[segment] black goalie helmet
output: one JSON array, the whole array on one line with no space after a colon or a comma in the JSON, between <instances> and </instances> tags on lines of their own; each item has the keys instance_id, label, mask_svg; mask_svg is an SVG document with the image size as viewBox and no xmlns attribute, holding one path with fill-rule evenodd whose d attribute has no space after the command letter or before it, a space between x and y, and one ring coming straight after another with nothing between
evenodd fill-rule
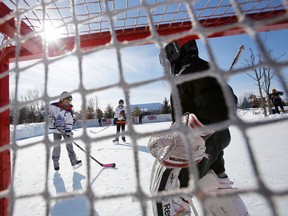
<instances>
[{"instance_id":1,"label":"black goalie helmet","mask_svg":"<svg viewBox=\"0 0 288 216\"><path fill-rule=\"evenodd\" d=\"M178 60L180 56L180 50L179 46L177 42L169 42L160 52L159 57L160 63L166 70L170 70L170 73L174 75L175 73L175 67Z\"/></svg>"},{"instance_id":2,"label":"black goalie helmet","mask_svg":"<svg viewBox=\"0 0 288 216\"><path fill-rule=\"evenodd\" d=\"M171 42L166 45L160 52L159 57L160 63L165 69L166 70L170 70L171 75L176 75L179 71L177 73L176 69L177 63L183 58L187 56L198 56L198 48L195 40L190 40L187 42L180 48L178 43L176 42Z\"/></svg>"},{"instance_id":3,"label":"black goalie helmet","mask_svg":"<svg viewBox=\"0 0 288 216\"><path fill-rule=\"evenodd\" d=\"M195 40L190 40L187 42L182 46L181 46L180 50L181 56L198 56L199 54L198 48Z\"/></svg>"}]
</instances>

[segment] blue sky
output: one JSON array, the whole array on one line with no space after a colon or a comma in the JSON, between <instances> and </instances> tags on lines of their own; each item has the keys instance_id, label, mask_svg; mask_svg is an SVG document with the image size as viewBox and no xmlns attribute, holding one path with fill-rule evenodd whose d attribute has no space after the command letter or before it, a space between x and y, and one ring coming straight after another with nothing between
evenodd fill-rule
<instances>
[{"instance_id":1,"label":"blue sky","mask_svg":"<svg viewBox=\"0 0 288 216\"><path fill-rule=\"evenodd\" d=\"M161 77L163 74L163 69L158 60L159 48L152 44L121 49L121 60L123 68L124 79L129 83L139 82ZM83 81L84 88L89 89L97 88L115 84L119 82L119 72L115 50L103 50L83 57L82 65L83 67ZM245 67L244 59L249 59L250 54L249 47L256 51L256 45L253 39L248 35L238 35L236 36L228 36L209 39L216 62L222 70L228 70L240 46L244 44L245 48L235 68ZM79 88L80 82L78 59L73 55L49 65L48 86L48 93L50 97L55 97L63 91L74 91ZM170 91L169 84L162 81L130 89L130 104L137 104L163 102L164 98L169 97ZM42 92L44 88L44 64L40 63L35 66L28 69L20 73L19 88L19 96L25 96L27 90L36 89ZM288 51L288 44L287 42L288 34L287 30L260 33L262 38L266 37L267 49L272 49L276 58ZM246 93L253 93L258 95L257 87L254 80L244 73L243 74L232 76L228 81L238 97L242 97ZM86 99L93 99L97 98L100 108L105 108L109 102L115 108L119 99L125 97L122 88L112 88L105 90L96 92L86 96ZM199 51L199 56L205 60L210 61L202 41L197 40ZM73 103L76 110L79 110L81 106L81 95L75 92ZM15 87L14 74L10 78L10 92L15 92ZM276 76L271 87L283 90L279 83ZM288 83L288 70L286 67L282 72L285 77L285 82ZM34 61L20 62L20 67L31 65ZM279 60L288 62L288 53ZM10 68L15 66L11 63Z\"/></svg>"}]
</instances>

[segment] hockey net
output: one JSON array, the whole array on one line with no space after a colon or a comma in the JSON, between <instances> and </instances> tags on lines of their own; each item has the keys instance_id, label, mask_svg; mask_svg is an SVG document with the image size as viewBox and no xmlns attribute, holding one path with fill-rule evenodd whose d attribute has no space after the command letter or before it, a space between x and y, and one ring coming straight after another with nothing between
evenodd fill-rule
<instances>
[{"instance_id":1,"label":"hockey net","mask_svg":"<svg viewBox=\"0 0 288 216\"><path fill-rule=\"evenodd\" d=\"M99 153L102 149L97 149L98 142L110 142L114 137L114 133L104 135L99 132L96 137L89 133L88 120L83 119L83 130L74 141L82 144L87 151L82 159L85 165L82 173L73 172L73 191L66 190L63 181L64 177L53 177L50 152L54 144L46 126L42 136L28 143L22 144L17 140L18 117L22 107L40 101L44 106L59 98L51 89L57 87L59 93L66 90L63 86L51 87L49 79L59 76L53 67L59 62L71 63L76 68L74 77L76 84L70 91L85 109L89 97L94 94L99 95L108 91L122 91L117 96L124 99L129 113L133 112L128 108L133 102L133 96L136 91L146 90L151 84L166 82L172 90L176 85L168 71L162 69L161 73L150 78L131 80L125 72L125 56L131 47L141 50L144 45L154 44L157 52L169 41L178 40L180 44L190 39L200 39L212 68L205 75L216 77L222 85L230 78L246 72L248 67L241 67L234 70L223 69L218 64L216 54L222 50L215 52L209 38L240 34L247 34L263 55L263 64L271 67L284 92L288 96L287 84L284 78L284 70L288 63L287 60L279 62L271 57L265 44L259 35L260 32L287 29L287 1L273 0L253 0L249 1L225 0L186 1L128 0L123 1L119 0L43 1L18 1L6 0L0 2L1 57L0 92L1 97L0 116L1 130L0 151L1 185L0 192L1 204L0 215L34 215L28 210L22 210L23 205L32 210L31 203L43 210L42 215L64 215L69 207L55 208L63 201L76 199L71 203L83 209L84 215L109 215L96 208L103 202L114 205L124 199L123 208L128 205L135 206L135 215L152 215L149 201L177 195L180 191L174 191L156 196L149 194L147 186L150 176L143 176L145 166L151 166L152 162L147 163L140 157L141 149L150 136L169 132L169 129L157 129L143 133L134 127L130 118L127 124L127 135L133 144L131 154L132 161L131 178L135 178L135 182L131 185L119 177L119 181L123 181L124 189L98 191L93 187L102 170L95 174L94 163L88 156ZM260 199L259 204L265 207L259 209L268 215L285 215L286 209L281 209L288 195L288 185L283 183L282 189L268 187L259 169L259 163L252 148L250 129L283 122L283 117L257 122L246 122L237 116L231 114L228 122L242 132L243 146L247 161L256 186L241 188L236 192L248 198L257 197L251 200ZM89 68L85 59L90 55L96 54L98 59L109 50L114 53L110 63L116 67L109 68L118 79L113 82L104 81L88 87L84 78L86 72ZM21 98L21 74L28 73L33 67L38 67L39 77L44 80L43 93L36 98L30 98L24 102ZM31 171L28 166L34 163L43 163L43 169L37 172L22 173L21 168L25 167L26 171ZM9 96L9 78L12 74L15 78L13 94ZM22 159L21 152L35 151L35 158ZM29 182L34 182L33 178L44 183L34 192ZM7 128L7 116L10 110L13 114L13 120L10 124L13 134ZM180 192L193 195L195 188L192 186ZM113 209L111 215L124 215L128 212ZM81 178L86 179L85 188L79 183ZM11 155L11 181L10 176L9 151ZM52 25L54 31L52 35L47 32ZM25 60L35 60L27 64L21 64ZM228 102L232 100L229 95L224 94ZM200 201L198 211L204 212ZM110 188L103 181L100 186ZM279 164L288 162L280 158ZM190 79L197 79L198 73ZM57 193L53 192L53 182ZM137 202L132 202L132 197L136 198ZM224 125L215 125L219 129ZM38 157L36 152L43 152ZM57 66L64 70L65 66ZM179 109L175 109L180 117ZM61 152L64 159L66 153ZM133 48L131 52L138 52Z\"/></svg>"}]
</instances>

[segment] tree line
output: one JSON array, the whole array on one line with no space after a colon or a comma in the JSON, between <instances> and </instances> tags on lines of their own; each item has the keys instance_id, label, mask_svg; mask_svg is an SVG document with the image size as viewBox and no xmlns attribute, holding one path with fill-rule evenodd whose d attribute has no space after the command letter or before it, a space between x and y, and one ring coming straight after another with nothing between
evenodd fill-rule
<instances>
[{"instance_id":1,"label":"tree line","mask_svg":"<svg viewBox=\"0 0 288 216\"><path fill-rule=\"evenodd\" d=\"M44 100L39 100L40 96L40 91L36 89L32 90L28 90L24 96L21 96L16 100L13 94L10 95L10 104L12 105L10 109L10 120L11 124L17 125L18 124L44 122L44 117L40 113L41 109L44 105ZM114 108L109 103L103 110L98 106L98 102L97 98L91 98L87 100L87 104L82 106L80 111L74 111L75 118L78 120L83 119L107 119L114 118ZM167 98L165 97L161 108L160 113L163 114L171 113L171 107ZM132 112L131 115L138 117L143 113L140 109L136 106Z\"/></svg>"}]
</instances>

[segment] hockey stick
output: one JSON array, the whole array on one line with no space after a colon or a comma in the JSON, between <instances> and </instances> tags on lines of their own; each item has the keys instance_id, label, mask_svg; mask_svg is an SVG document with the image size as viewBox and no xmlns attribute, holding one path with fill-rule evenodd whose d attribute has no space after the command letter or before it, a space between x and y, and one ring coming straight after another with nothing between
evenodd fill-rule
<instances>
[{"instance_id":1,"label":"hockey stick","mask_svg":"<svg viewBox=\"0 0 288 216\"><path fill-rule=\"evenodd\" d=\"M101 129L98 131L89 130L91 133L96 134L100 133L101 131L105 130L111 126L112 124L105 127L102 129Z\"/></svg>"},{"instance_id":2,"label":"hockey stick","mask_svg":"<svg viewBox=\"0 0 288 216\"><path fill-rule=\"evenodd\" d=\"M115 165L117 164L113 163L104 164L95 159L93 156L89 155L89 157L101 166L105 168L114 168L117 166ZM81 146L76 143L77 142L72 141L73 144L75 145L81 150L85 153L87 153ZM58 128L55 128L66 138L70 138Z\"/></svg>"}]
</instances>

